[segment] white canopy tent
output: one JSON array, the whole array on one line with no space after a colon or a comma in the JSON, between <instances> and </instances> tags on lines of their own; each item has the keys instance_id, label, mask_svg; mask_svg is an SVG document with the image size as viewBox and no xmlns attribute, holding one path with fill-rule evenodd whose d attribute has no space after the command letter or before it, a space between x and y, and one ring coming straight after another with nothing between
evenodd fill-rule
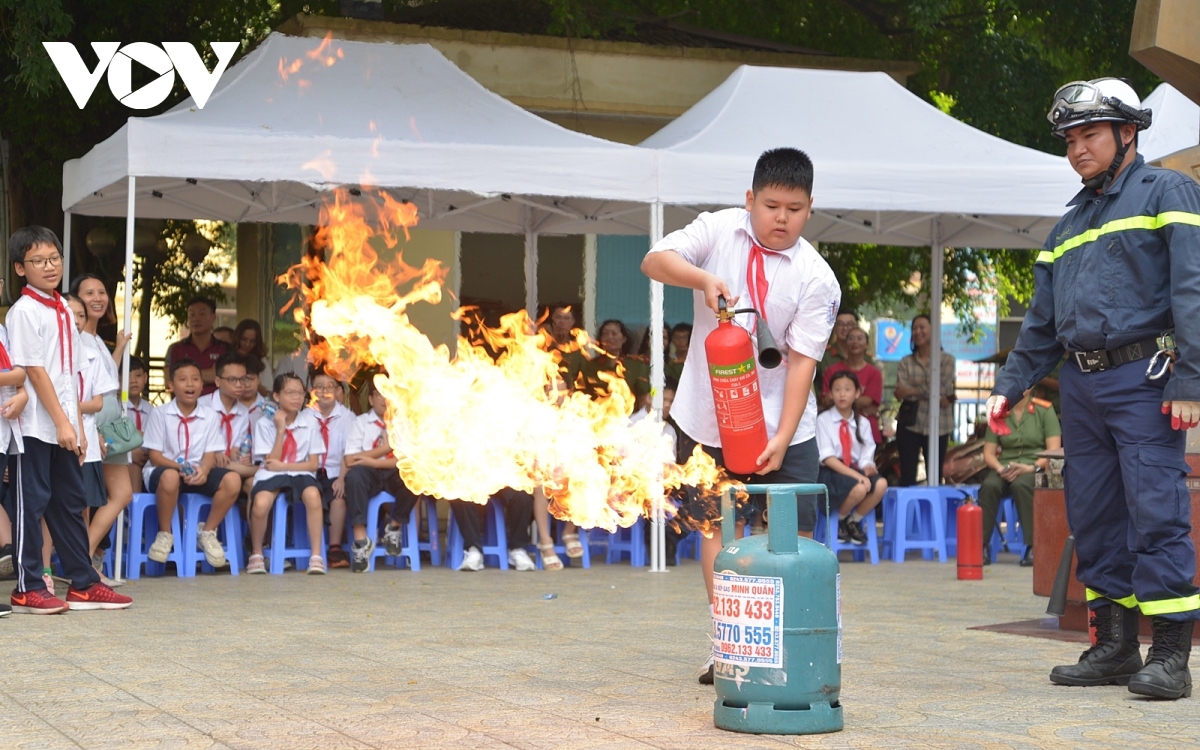
<instances>
[{"instance_id":1,"label":"white canopy tent","mask_svg":"<svg viewBox=\"0 0 1200 750\"><path fill-rule=\"evenodd\" d=\"M1200 105L1192 101L1168 83L1162 83L1143 101L1143 107L1152 109L1152 125L1140 135L1138 149L1147 161L1153 161L1177 152L1200 145Z\"/></svg>"},{"instance_id":2,"label":"white canopy tent","mask_svg":"<svg viewBox=\"0 0 1200 750\"><path fill-rule=\"evenodd\" d=\"M1080 186L1065 159L1022 147L977 130L927 104L884 73L811 70L743 66L692 108L640 145L659 150L659 209L667 203L667 223L678 226L698 210L744 204L758 154L773 147L791 146L804 150L815 162L814 213L804 233L810 241L928 246L932 249L930 308L933 327L931 404L940 399L940 314L942 298L943 247L1038 248ZM930 454L938 467L938 409L930 409ZM661 286L652 287L652 331L661 332ZM662 387L662 368L652 368L654 387Z\"/></svg>"},{"instance_id":3,"label":"white canopy tent","mask_svg":"<svg viewBox=\"0 0 1200 750\"><path fill-rule=\"evenodd\" d=\"M373 186L418 206L422 228L524 234L526 241L526 302L531 315L536 315L538 233L646 233L649 204L656 198L654 153L570 131L531 114L481 86L430 46L313 40L274 33L226 73L202 110L190 99L160 116L129 119L123 128L82 157L64 164L65 237L70 237L71 214L127 217L125 289L132 289L134 218L211 219L238 222L317 223L322 194L342 186ZM131 319L133 295L125 294L124 322Z\"/></svg>"}]
</instances>

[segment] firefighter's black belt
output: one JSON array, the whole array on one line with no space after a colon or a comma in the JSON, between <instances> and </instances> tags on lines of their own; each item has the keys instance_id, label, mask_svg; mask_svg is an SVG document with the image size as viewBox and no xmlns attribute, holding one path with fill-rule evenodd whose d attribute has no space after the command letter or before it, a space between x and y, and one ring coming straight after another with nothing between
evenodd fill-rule
<instances>
[{"instance_id":1,"label":"firefighter's black belt","mask_svg":"<svg viewBox=\"0 0 1200 750\"><path fill-rule=\"evenodd\" d=\"M1149 337L1143 340L1111 349L1074 352L1070 352L1070 357L1083 373L1100 372L1116 368L1124 364L1149 358L1157 352L1159 347L1156 337Z\"/></svg>"}]
</instances>

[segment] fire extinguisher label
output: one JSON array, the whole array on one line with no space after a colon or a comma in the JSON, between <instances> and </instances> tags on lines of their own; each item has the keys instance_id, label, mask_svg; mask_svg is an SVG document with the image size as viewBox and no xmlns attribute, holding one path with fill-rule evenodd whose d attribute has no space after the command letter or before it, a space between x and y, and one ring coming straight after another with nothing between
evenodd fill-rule
<instances>
[{"instance_id":1,"label":"fire extinguisher label","mask_svg":"<svg viewBox=\"0 0 1200 750\"><path fill-rule=\"evenodd\" d=\"M713 604L714 632L714 659L731 664L768 668L782 668L783 579L779 577L762 577L742 576L726 573L715 573Z\"/></svg>"},{"instance_id":2,"label":"fire extinguisher label","mask_svg":"<svg viewBox=\"0 0 1200 750\"><path fill-rule=\"evenodd\" d=\"M731 430L738 432L756 430L764 420L761 400L759 396L759 385L753 357L741 363L733 365L710 365L715 409L719 427L724 430Z\"/></svg>"},{"instance_id":3,"label":"fire extinguisher label","mask_svg":"<svg viewBox=\"0 0 1200 750\"><path fill-rule=\"evenodd\" d=\"M836 607L837 629L837 664L841 664L843 660L842 619L841 572L836 575Z\"/></svg>"}]
</instances>

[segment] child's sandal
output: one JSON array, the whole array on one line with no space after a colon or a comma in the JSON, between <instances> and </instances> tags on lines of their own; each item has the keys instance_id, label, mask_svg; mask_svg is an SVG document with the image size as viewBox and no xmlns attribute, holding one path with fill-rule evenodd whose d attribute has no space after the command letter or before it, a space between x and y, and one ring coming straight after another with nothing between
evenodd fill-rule
<instances>
[{"instance_id":1,"label":"child's sandal","mask_svg":"<svg viewBox=\"0 0 1200 750\"><path fill-rule=\"evenodd\" d=\"M307 570L307 574L312 575L325 575L327 571L325 563L323 559L320 555L314 555L310 557Z\"/></svg>"},{"instance_id":2,"label":"child's sandal","mask_svg":"<svg viewBox=\"0 0 1200 750\"><path fill-rule=\"evenodd\" d=\"M252 554L247 561L246 574L264 574L267 572L265 567L264 556L260 554Z\"/></svg>"},{"instance_id":3,"label":"child's sandal","mask_svg":"<svg viewBox=\"0 0 1200 750\"><path fill-rule=\"evenodd\" d=\"M568 558L575 559L582 558L584 551L578 533L563 533L562 538Z\"/></svg>"},{"instance_id":4,"label":"child's sandal","mask_svg":"<svg viewBox=\"0 0 1200 750\"><path fill-rule=\"evenodd\" d=\"M542 559L543 569L549 571L561 570L565 567L563 563L556 553L552 543L550 544L538 544L537 548Z\"/></svg>"}]
</instances>

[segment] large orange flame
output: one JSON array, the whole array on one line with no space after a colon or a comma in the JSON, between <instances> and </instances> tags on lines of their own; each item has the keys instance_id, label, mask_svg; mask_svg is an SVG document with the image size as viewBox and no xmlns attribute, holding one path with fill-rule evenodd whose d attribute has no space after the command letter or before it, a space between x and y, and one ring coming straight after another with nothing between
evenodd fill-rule
<instances>
[{"instance_id":1,"label":"large orange flame","mask_svg":"<svg viewBox=\"0 0 1200 750\"><path fill-rule=\"evenodd\" d=\"M724 484L712 459L698 449L686 465L675 465L669 439L654 418L629 424L635 399L622 377L601 372L609 393L597 399L567 388L559 376L560 355L523 311L504 316L497 329L475 324L473 342L459 336L454 357L445 346L436 346L409 322L408 309L419 302L439 303L447 270L432 259L418 269L405 264L398 252L390 262L380 259L381 250L395 251L401 234L417 223L417 208L383 193L369 195L343 190L323 206L314 246L324 251L325 258L311 257L279 279L302 292L295 318L321 337L309 356L345 379L364 366L379 366L386 374L375 375L377 386L388 402L388 432L404 482L415 492L482 503L505 486L529 492L541 487L551 502L551 513L584 527L625 528L650 511L653 496L684 485L707 488L706 496L715 498Z\"/></svg>"}]
</instances>

